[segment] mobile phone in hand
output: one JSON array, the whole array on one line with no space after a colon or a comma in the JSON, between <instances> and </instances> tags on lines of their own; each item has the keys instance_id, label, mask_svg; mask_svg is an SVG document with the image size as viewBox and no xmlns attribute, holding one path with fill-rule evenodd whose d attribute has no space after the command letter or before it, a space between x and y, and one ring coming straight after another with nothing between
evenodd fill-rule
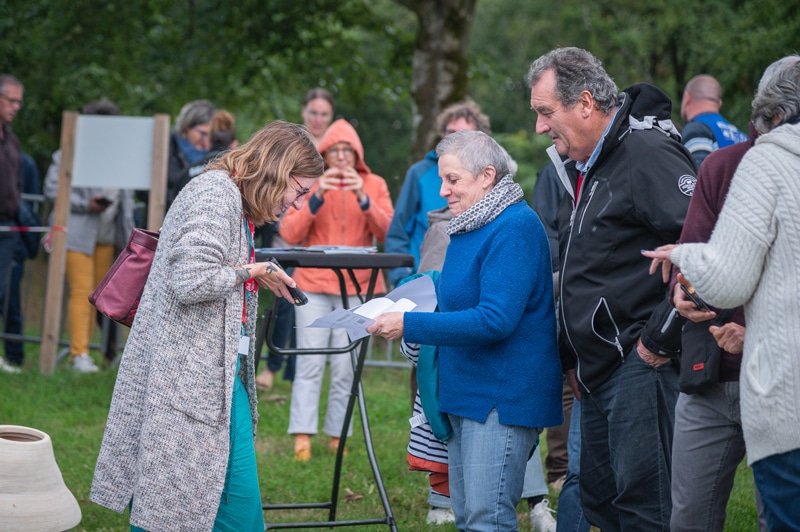
<instances>
[{"instance_id":1,"label":"mobile phone in hand","mask_svg":"<svg viewBox=\"0 0 800 532\"><path fill-rule=\"evenodd\" d=\"M307 296L297 287L289 287L290 294L291 294L294 300L294 305L298 306L304 305L309 302Z\"/></svg>"},{"instance_id":2,"label":"mobile phone in hand","mask_svg":"<svg viewBox=\"0 0 800 532\"><path fill-rule=\"evenodd\" d=\"M693 290L691 290L684 285L680 284L681 289L684 293L692 302L695 306L697 310L708 312L714 312Z\"/></svg>"},{"instance_id":3,"label":"mobile phone in hand","mask_svg":"<svg viewBox=\"0 0 800 532\"><path fill-rule=\"evenodd\" d=\"M112 202L113 201L108 198L104 197L97 197L99 198L95 198L95 202L100 205L105 207L109 206Z\"/></svg>"},{"instance_id":4,"label":"mobile phone in hand","mask_svg":"<svg viewBox=\"0 0 800 532\"><path fill-rule=\"evenodd\" d=\"M296 306L300 306L304 305L309 302L307 297L299 288L295 286L296 287L288 287L290 293ZM276 265L279 269L283 270L282 266L279 263L274 257L270 257L269 261Z\"/></svg>"}]
</instances>

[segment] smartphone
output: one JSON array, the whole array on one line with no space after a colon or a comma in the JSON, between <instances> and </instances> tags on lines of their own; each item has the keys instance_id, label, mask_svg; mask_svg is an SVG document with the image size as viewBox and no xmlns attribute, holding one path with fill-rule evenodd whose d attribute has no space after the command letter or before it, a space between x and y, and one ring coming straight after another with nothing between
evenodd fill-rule
<instances>
[{"instance_id":1,"label":"smartphone","mask_svg":"<svg viewBox=\"0 0 800 532\"><path fill-rule=\"evenodd\" d=\"M707 312L714 312L694 291L689 289L685 285L681 284L681 289L684 293L692 302L695 305L696 309Z\"/></svg>"},{"instance_id":2,"label":"smartphone","mask_svg":"<svg viewBox=\"0 0 800 532\"><path fill-rule=\"evenodd\" d=\"M288 287L295 304L297 306L305 305L308 301L307 296L297 287ZM269 261L276 265L279 269L283 270L282 266L279 263L274 257L270 257Z\"/></svg>"},{"instance_id":3,"label":"smartphone","mask_svg":"<svg viewBox=\"0 0 800 532\"><path fill-rule=\"evenodd\" d=\"M307 296L297 287L289 287L290 294L291 294L294 300L294 305L298 306L304 305L309 302Z\"/></svg>"},{"instance_id":4,"label":"smartphone","mask_svg":"<svg viewBox=\"0 0 800 532\"><path fill-rule=\"evenodd\" d=\"M97 203L102 206L109 206L112 202L113 201L105 197L100 197L95 199L96 203Z\"/></svg>"}]
</instances>

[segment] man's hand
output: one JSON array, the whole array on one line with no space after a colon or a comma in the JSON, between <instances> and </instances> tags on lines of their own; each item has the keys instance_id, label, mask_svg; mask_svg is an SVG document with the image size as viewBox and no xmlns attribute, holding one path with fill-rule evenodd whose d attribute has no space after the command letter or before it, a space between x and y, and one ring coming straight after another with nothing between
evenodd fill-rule
<instances>
[{"instance_id":1,"label":"man's hand","mask_svg":"<svg viewBox=\"0 0 800 532\"><path fill-rule=\"evenodd\" d=\"M709 331L714 337L719 347L728 353L739 354L743 353L743 346L745 331L746 329L740 325L732 322L719 326L710 326Z\"/></svg>"},{"instance_id":2,"label":"man's hand","mask_svg":"<svg viewBox=\"0 0 800 532\"><path fill-rule=\"evenodd\" d=\"M575 398L580 401L582 393L578 384L576 373L576 369L575 368L567 370L566 375L567 381L574 394Z\"/></svg>"},{"instance_id":3,"label":"man's hand","mask_svg":"<svg viewBox=\"0 0 800 532\"><path fill-rule=\"evenodd\" d=\"M654 367L658 367L663 365L670 361L670 358L666 357L662 357L657 355L653 353L643 345L641 339L638 339L636 346L637 352L641 359L651 366Z\"/></svg>"},{"instance_id":4,"label":"man's hand","mask_svg":"<svg viewBox=\"0 0 800 532\"><path fill-rule=\"evenodd\" d=\"M686 295L681 288L682 285L692 289L691 283L684 277L682 273L678 273L676 278L678 282L676 283L673 294L673 304L679 314L693 322L701 322L711 320L717 315L714 311L710 312L697 309L695 305Z\"/></svg>"}]
</instances>

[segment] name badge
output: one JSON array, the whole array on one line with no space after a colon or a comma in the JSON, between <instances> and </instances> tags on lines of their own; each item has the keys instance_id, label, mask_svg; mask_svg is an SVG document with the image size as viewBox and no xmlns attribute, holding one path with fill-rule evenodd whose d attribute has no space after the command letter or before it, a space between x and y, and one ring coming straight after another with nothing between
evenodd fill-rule
<instances>
[{"instance_id":1,"label":"name badge","mask_svg":"<svg viewBox=\"0 0 800 532\"><path fill-rule=\"evenodd\" d=\"M240 338L238 352L239 355L249 355L250 336L241 336Z\"/></svg>"}]
</instances>

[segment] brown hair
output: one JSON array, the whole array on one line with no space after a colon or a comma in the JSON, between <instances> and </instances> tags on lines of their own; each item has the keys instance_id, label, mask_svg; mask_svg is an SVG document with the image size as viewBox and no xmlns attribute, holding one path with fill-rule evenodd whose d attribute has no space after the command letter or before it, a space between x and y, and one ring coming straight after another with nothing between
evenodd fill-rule
<instances>
[{"instance_id":1,"label":"brown hair","mask_svg":"<svg viewBox=\"0 0 800 532\"><path fill-rule=\"evenodd\" d=\"M235 127L235 118L231 113L225 110L219 110L214 113L211 119L209 131L209 138L212 147L220 147L229 148L236 138Z\"/></svg>"},{"instance_id":2,"label":"brown hair","mask_svg":"<svg viewBox=\"0 0 800 532\"><path fill-rule=\"evenodd\" d=\"M326 101L330 104L332 109L336 108L335 107L334 97L333 97L332 93L325 89L317 87L309 90L305 95L303 102L303 108L311 101L315 99L322 99Z\"/></svg>"},{"instance_id":3,"label":"brown hair","mask_svg":"<svg viewBox=\"0 0 800 532\"><path fill-rule=\"evenodd\" d=\"M274 210L275 206L281 203L289 187L290 175L298 177L317 178L323 173L323 161L308 133L304 127L282 121L274 121L255 133L245 144L220 156L208 165L207 170L221 170L228 173L241 191L244 214L257 225L278 220Z\"/></svg>"},{"instance_id":4,"label":"brown hair","mask_svg":"<svg viewBox=\"0 0 800 532\"><path fill-rule=\"evenodd\" d=\"M489 117L483 113L478 104L468 97L463 100L447 107L437 116L437 129L440 136L444 137L446 134L446 128L448 124L460 118L462 118L474 124L478 131L481 131L487 134L491 134L491 129Z\"/></svg>"}]
</instances>

